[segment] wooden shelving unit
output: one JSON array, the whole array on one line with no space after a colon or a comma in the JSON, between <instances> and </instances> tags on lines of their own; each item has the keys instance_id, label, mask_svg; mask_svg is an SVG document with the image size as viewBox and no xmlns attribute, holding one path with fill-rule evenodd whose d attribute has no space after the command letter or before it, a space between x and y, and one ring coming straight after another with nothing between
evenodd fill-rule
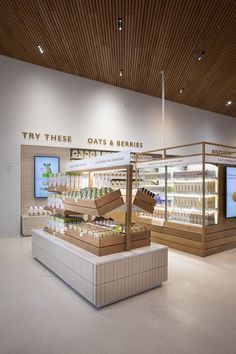
<instances>
[{"instance_id":1,"label":"wooden shelving unit","mask_svg":"<svg viewBox=\"0 0 236 354\"><path fill-rule=\"evenodd\" d=\"M153 215L140 216L136 219L139 225L148 227L151 232L151 240L159 244L163 244L181 251L187 252L203 257L230 249L236 247L236 218L226 218L224 201L225 199L224 180L225 182L224 172L225 166L236 166L236 147L203 141L192 144L187 144L143 153L147 157L146 161L138 161L138 154L137 157L136 170L143 169L142 172L154 178L161 179L164 190L162 194L164 201L164 218L158 219ZM175 187L179 183L189 186L189 190L191 190L190 185L197 184L200 189L199 191L189 191L182 185L183 191L168 191L169 186ZM183 206L175 199L178 197L187 199L190 206ZM154 153L159 153L161 157L157 159L148 160L148 156ZM215 190L209 191L208 184L211 180L215 182ZM214 199L213 207L209 206L208 199L209 197ZM210 213L215 215L213 222L207 218ZM197 208L192 204L197 198L200 202ZM181 166L187 168L174 171L175 166ZM191 214L192 219L187 219L186 213ZM173 216L173 211L179 213L178 217ZM170 157L173 151L177 155L174 157ZM168 205L171 197L173 201L172 205ZM151 210L146 209L147 213L152 214ZM162 169L164 173L159 173L158 170ZM141 187L147 188L148 183ZM156 172L149 172L152 168ZM172 167L173 177L170 172ZM196 164L198 166L196 171L195 169ZM214 152L219 150L219 154ZM190 170L187 166L191 166ZM143 172L144 168L147 172ZM211 171L215 171L215 175Z\"/></svg>"},{"instance_id":2,"label":"wooden shelving unit","mask_svg":"<svg viewBox=\"0 0 236 354\"><path fill-rule=\"evenodd\" d=\"M91 216L99 217L104 216L119 208L123 207L123 212L125 215L125 233L121 234L118 236L111 236L104 238L98 238L86 236L81 237L79 233L73 230L69 229L63 235L59 233L58 237L62 238L67 241L84 249L99 256L125 251L129 251L131 249L150 245L150 231L143 232L131 233L132 209L132 203L134 198L136 201L139 207L147 208L152 208L155 202L153 198L137 190L135 198L132 197L133 167L132 163L127 165L99 168L94 168L87 170L83 169L73 170L72 173L89 173L89 187L92 187L92 174L98 172L114 171L119 170L125 172L126 178L126 187L124 191L123 196L120 189L111 192L102 197L96 199L70 198L64 196L63 200L64 210L47 208L49 210L56 214L71 216L74 215L88 215L91 221ZM47 191L58 193L63 193L71 190L65 187L50 187ZM70 173L71 171L69 170L66 172ZM57 236L54 232L53 234Z\"/></svg>"}]
</instances>

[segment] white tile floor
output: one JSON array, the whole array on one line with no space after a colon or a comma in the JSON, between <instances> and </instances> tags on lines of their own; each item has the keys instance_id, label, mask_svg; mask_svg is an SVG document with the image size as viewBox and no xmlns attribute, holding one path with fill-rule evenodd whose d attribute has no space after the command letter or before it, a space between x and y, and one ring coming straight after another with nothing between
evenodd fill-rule
<instances>
[{"instance_id":1,"label":"white tile floor","mask_svg":"<svg viewBox=\"0 0 236 354\"><path fill-rule=\"evenodd\" d=\"M60 353L67 354L134 354L209 354L236 354L236 249L203 259L175 251L169 251L169 281L159 288L99 310L94 309L70 288L58 278L54 276L39 263L31 257L31 238L23 238L11 236L0 237L0 354L48 354Z\"/></svg>"}]
</instances>

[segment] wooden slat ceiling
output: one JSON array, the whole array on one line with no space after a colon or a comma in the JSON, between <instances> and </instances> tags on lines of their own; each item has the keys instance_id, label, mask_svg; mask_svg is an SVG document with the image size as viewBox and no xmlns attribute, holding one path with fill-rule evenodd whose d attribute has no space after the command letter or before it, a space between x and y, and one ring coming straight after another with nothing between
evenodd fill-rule
<instances>
[{"instance_id":1,"label":"wooden slat ceiling","mask_svg":"<svg viewBox=\"0 0 236 354\"><path fill-rule=\"evenodd\" d=\"M161 96L161 83L160 70L164 69L166 78L166 98L173 101L236 117L236 0L56 0L0 0L0 54L61 71L159 97ZM117 21L121 17L123 21L123 31L118 31ZM205 55L202 61L198 61L198 54L204 50ZM45 54L40 54L37 47L39 43L42 47ZM226 100L232 100L232 106L225 107ZM119 77L119 69L123 69L123 78ZM183 93L178 91L184 87Z\"/></svg>"}]
</instances>

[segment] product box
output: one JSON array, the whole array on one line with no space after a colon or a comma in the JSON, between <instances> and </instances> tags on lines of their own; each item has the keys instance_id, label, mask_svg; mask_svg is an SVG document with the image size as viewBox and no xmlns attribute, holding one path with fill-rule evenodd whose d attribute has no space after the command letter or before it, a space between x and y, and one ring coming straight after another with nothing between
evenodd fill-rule
<instances>
[{"instance_id":1,"label":"product box","mask_svg":"<svg viewBox=\"0 0 236 354\"><path fill-rule=\"evenodd\" d=\"M79 184L80 186L79 182L80 178L79 179L79 175L75 175L74 178L74 185L75 189L79 189Z\"/></svg>"},{"instance_id":2,"label":"product box","mask_svg":"<svg viewBox=\"0 0 236 354\"><path fill-rule=\"evenodd\" d=\"M90 157L95 157L96 155L95 151L92 151L91 149L90 153Z\"/></svg>"},{"instance_id":3,"label":"product box","mask_svg":"<svg viewBox=\"0 0 236 354\"><path fill-rule=\"evenodd\" d=\"M72 151L71 157L72 155L72 158L78 158L78 150L74 149Z\"/></svg>"},{"instance_id":4,"label":"product box","mask_svg":"<svg viewBox=\"0 0 236 354\"><path fill-rule=\"evenodd\" d=\"M69 190L71 183L70 181L71 177L70 175L66 175L66 188L68 188Z\"/></svg>"},{"instance_id":5,"label":"product box","mask_svg":"<svg viewBox=\"0 0 236 354\"><path fill-rule=\"evenodd\" d=\"M75 189L75 176L73 175L69 176L71 177L70 180L70 187L71 189Z\"/></svg>"},{"instance_id":6,"label":"product box","mask_svg":"<svg viewBox=\"0 0 236 354\"><path fill-rule=\"evenodd\" d=\"M84 159L84 151L82 150L78 150L78 158L82 159L83 157Z\"/></svg>"}]
</instances>

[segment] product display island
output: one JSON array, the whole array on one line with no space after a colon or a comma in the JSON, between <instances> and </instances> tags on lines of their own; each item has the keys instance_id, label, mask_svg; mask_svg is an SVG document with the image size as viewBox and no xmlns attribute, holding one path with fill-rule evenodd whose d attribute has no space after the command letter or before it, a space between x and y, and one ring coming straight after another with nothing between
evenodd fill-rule
<instances>
[{"instance_id":1,"label":"product display island","mask_svg":"<svg viewBox=\"0 0 236 354\"><path fill-rule=\"evenodd\" d=\"M150 231L145 227L139 226L132 221L132 208L152 212L154 208L155 201L153 192L147 193L143 190L134 189L134 175L133 166L130 162L130 152L124 152L77 161L68 162L65 173L49 176L49 182L47 208L52 212L47 221L47 227L43 230L33 230L32 245L33 256L44 264L96 307L101 307L139 293L162 285L163 281L167 280L167 247L158 245L150 244ZM119 180L119 177L123 181L124 193L113 180ZM124 222L120 223L114 218L122 214Z\"/></svg>"},{"instance_id":2,"label":"product display island","mask_svg":"<svg viewBox=\"0 0 236 354\"><path fill-rule=\"evenodd\" d=\"M42 230L38 229L32 231L32 252L33 256L45 265L81 295L91 303L98 308L118 301L162 285L162 282L167 281L167 273L168 251L166 246L154 244L126 252L121 252L101 257L95 255L57 237L53 236Z\"/></svg>"}]
</instances>

